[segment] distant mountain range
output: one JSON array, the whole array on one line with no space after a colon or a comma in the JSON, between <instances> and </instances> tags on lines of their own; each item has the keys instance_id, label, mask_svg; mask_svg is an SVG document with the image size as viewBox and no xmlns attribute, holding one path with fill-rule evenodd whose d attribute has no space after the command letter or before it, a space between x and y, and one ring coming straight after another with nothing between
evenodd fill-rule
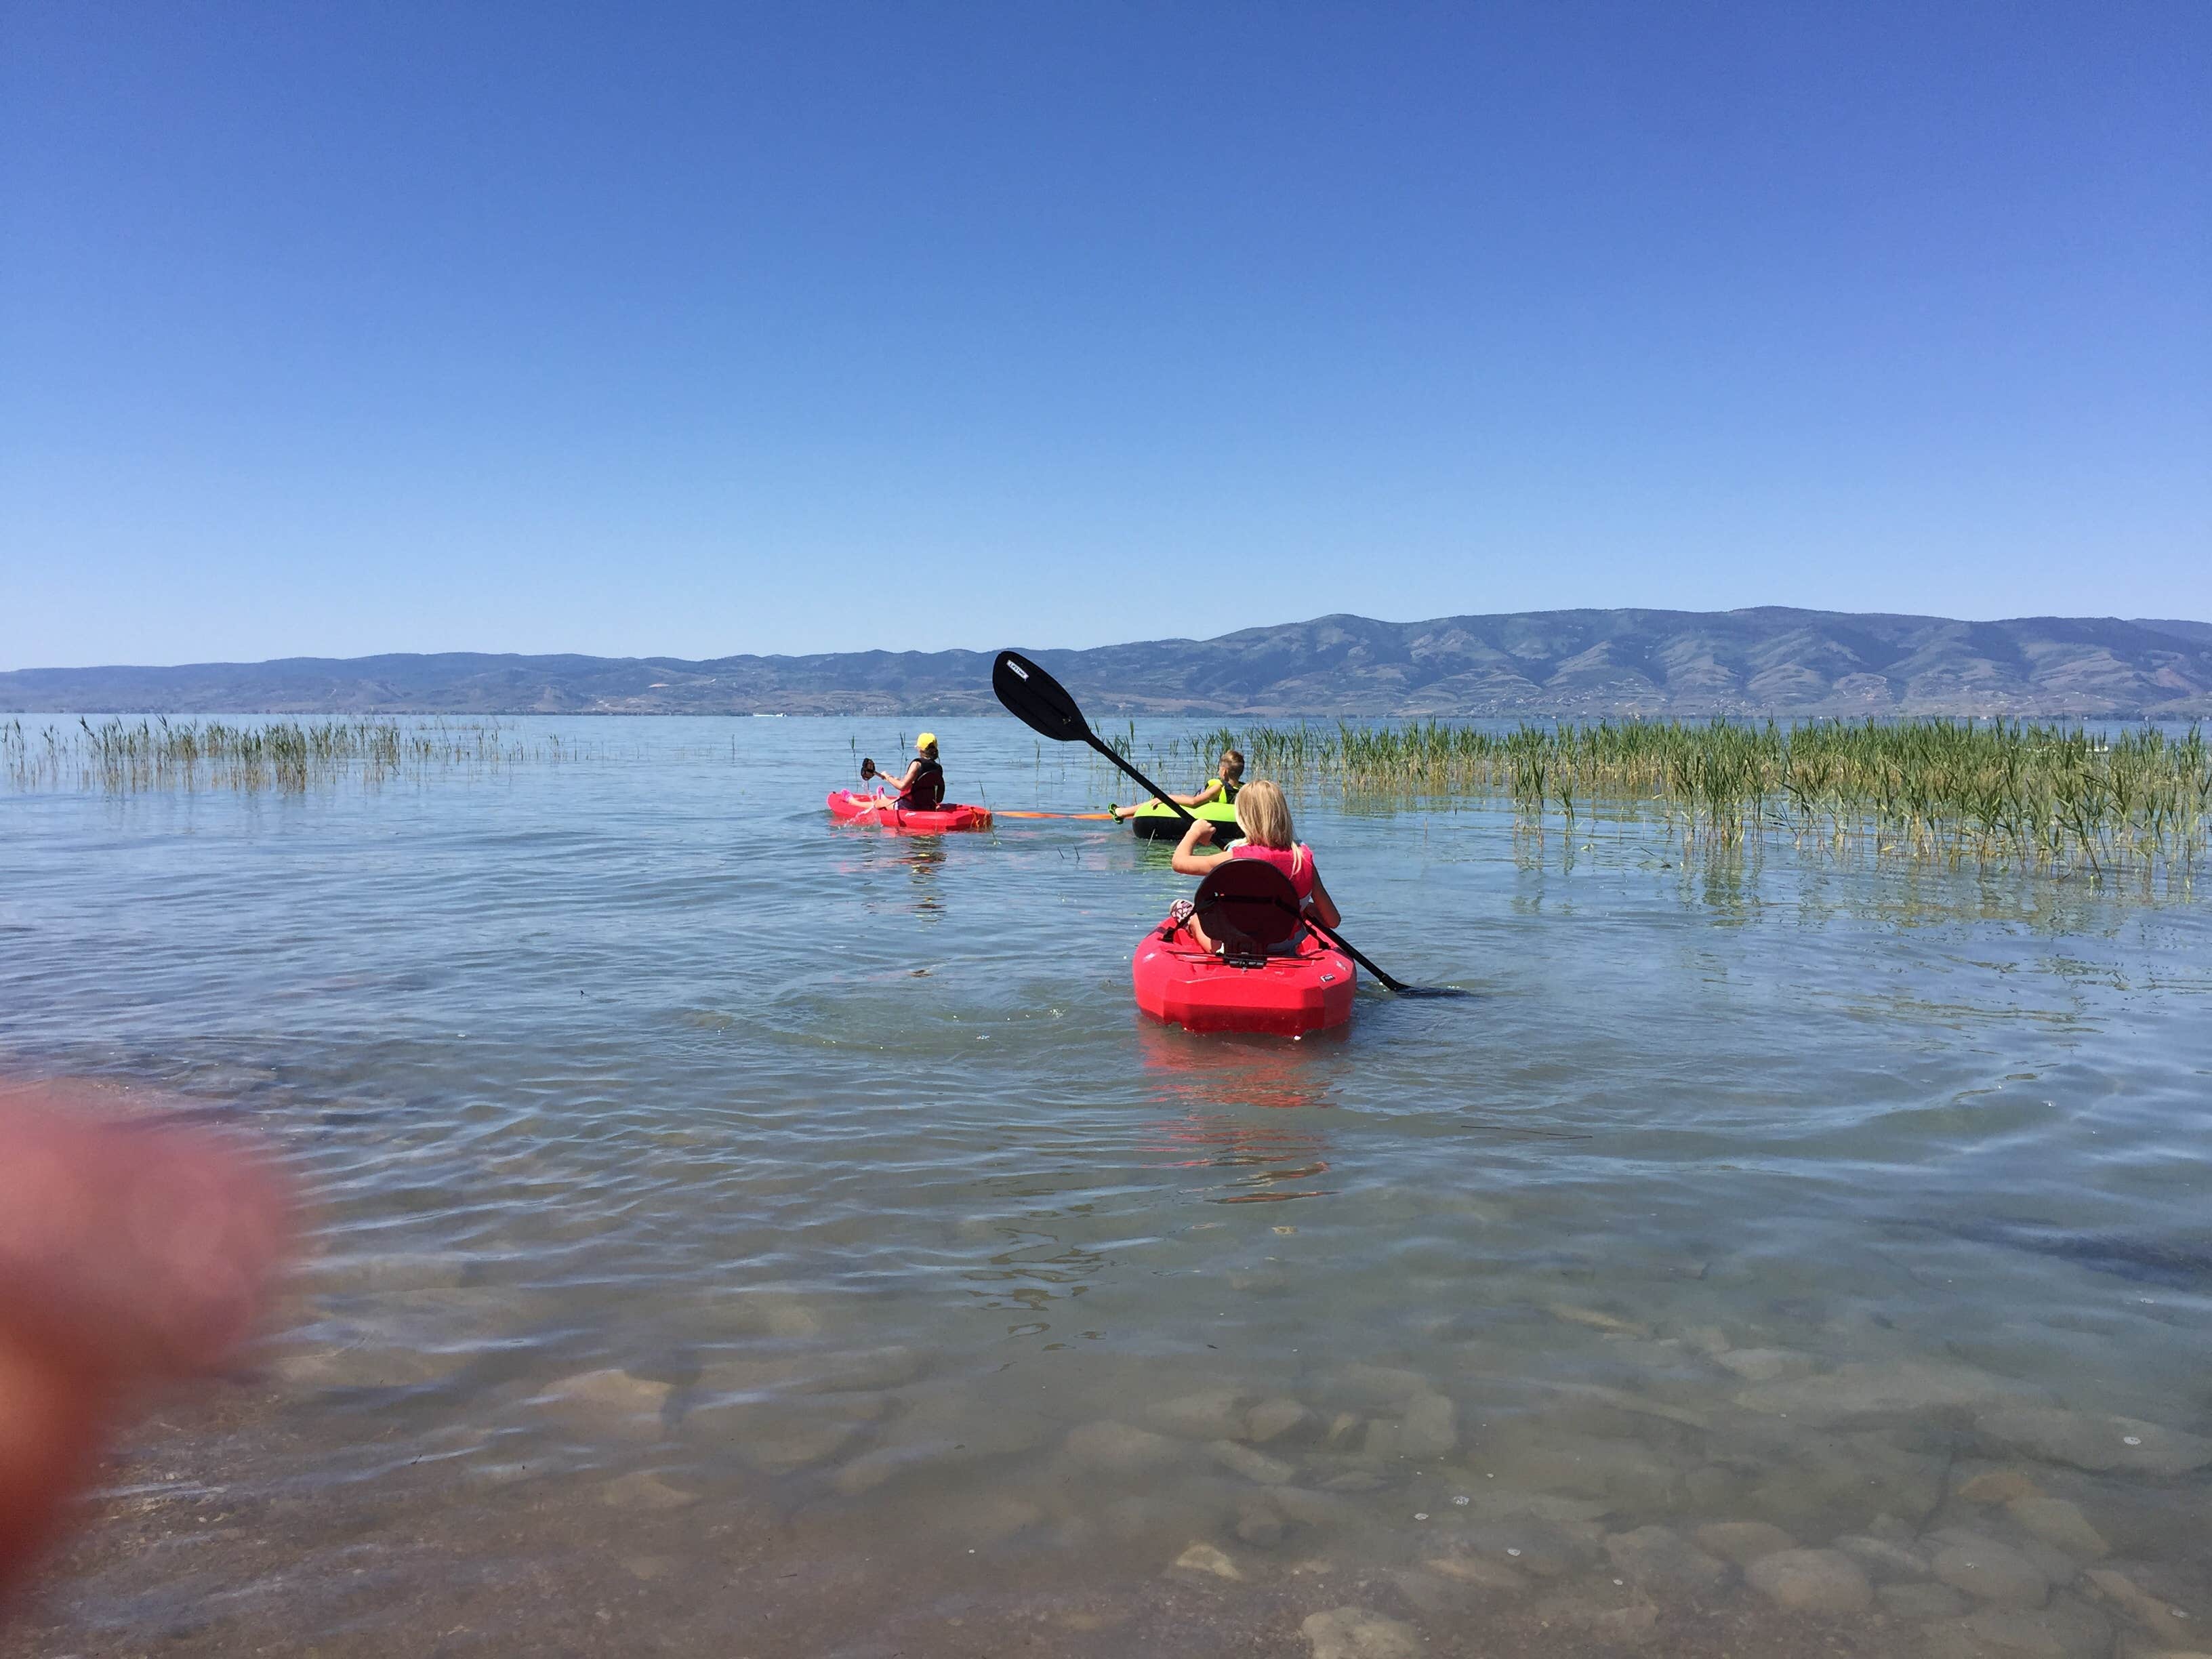
<instances>
[{"instance_id":1,"label":"distant mountain range","mask_svg":"<svg viewBox=\"0 0 2212 1659\"><path fill-rule=\"evenodd\" d=\"M2212 716L2212 623L2174 620L2034 617L1990 622L1763 607L1717 613L1644 610L1571 611L1458 617L1399 624L1342 614L1202 640L1171 639L1082 650L1033 651L1096 714L1549 716L1875 715L1924 714L2192 719ZM441 653L150 667L30 669L0 674L0 710L77 713L514 714L994 714L989 652L946 651L732 657L710 660Z\"/></svg>"}]
</instances>

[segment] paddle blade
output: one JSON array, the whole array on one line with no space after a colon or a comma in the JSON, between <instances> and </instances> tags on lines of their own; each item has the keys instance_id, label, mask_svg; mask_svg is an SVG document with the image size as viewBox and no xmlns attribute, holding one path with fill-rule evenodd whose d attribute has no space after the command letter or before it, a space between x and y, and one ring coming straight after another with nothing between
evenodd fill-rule
<instances>
[{"instance_id":1,"label":"paddle blade","mask_svg":"<svg viewBox=\"0 0 2212 1659\"><path fill-rule=\"evenodd\" d=\"M1091 733L1079 706L1061 685L1038 665L1011 650L1000 653L993 670L993 690L1007 710L1041 734L1058 741L1089 741Z\"/></svg>"}]
</instances>

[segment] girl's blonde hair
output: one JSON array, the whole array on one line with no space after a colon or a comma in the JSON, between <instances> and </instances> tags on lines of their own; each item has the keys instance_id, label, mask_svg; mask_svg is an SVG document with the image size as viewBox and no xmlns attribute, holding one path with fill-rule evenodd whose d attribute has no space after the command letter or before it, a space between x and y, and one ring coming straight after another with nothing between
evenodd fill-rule
<instances>
[{"instance_id":1,"label":"girl's blonde hair","mask_svg":"<svg viewBox=\"0 0 2212 1659\"><path fill-rule=\"evenodd\" d=\"M1220 775L1224 781L1233 781L1241 777L1245 765L1245 758L1239 750L1232 748L1224 750L1220 761Z\"/></svg>"},{"instance_id":2,"label":"girl's blonde hair","mask_svg":"<svg viewBox=\"0 0 2212 1659\"><path fill-rule=\"evenodd\" d=\"M1243 786L1233 807L1237 825L1250 842L1279 850L1289 850L1296 845L1291 815L1280 787L1269 781L1257 779Z\"/></svg>"}]
</instances>

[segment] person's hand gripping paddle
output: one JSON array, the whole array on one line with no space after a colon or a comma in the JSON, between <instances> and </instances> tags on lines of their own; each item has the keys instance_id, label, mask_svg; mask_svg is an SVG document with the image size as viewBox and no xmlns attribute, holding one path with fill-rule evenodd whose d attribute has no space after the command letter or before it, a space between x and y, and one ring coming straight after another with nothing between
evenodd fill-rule
<instances>
[{"instance_id":1,"label":"person's hand gripping paddle","mask_svg":"<svg viewBox=\"0 0 2212 1659\"><path fill-rule=\"evenodd\" d=\"M1000 653L993 671L993 690L1008 711L1040 734L1060 742L1084 742L1130 777L1151 796L1159 799L1188 823L1194 816L1142 774L1130 762L1096 735L1071 696L1048 672L1026 658L1011 650ZM1413 988L1389 975L1336 933L1308 918L1306 925L1341 950L1394 994L1410 996L1457 997L1467 994L1451 988Z\"/></svg>"}]
</instances>

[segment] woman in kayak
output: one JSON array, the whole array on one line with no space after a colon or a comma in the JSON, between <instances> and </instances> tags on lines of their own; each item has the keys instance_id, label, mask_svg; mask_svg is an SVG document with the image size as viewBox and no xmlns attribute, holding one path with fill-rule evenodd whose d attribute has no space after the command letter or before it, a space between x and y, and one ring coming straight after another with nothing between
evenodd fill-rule
<instances>
[{"instance_id":1,"label":"woman in kayak","mask_svg":"<svg viewBox=\"0 0 2212 1659\"><path fill-rule=\"evenodd\" d=\"M1209 778L1198 792L1189 794L1170 794L1166 799L1189 808L1207 805L1218 799L1233 806L1243 786L1242 781L1245 761L1241 752L1232 748L1224 750L1219 760L1218 775ZM1167 804L1158 797L1128 808L1114 807L1111 813L1117 820L1128 818L1146 807L1156 807Z\"/></svg>"},{"instance_id":2,"label":"woman in kayak","mask_svg":"<svg viewBox=\"0 0 2212 1659\"><path fill-rule=\"evenodd\" d=\"M860 799L857 802L864 811L898 810L909 811L937 811L943 804L945 790L944 773L939 759L939 746L935 734L924 732L916 739L916 757L892 784L896 795Z\"/></svg>"},{"instance_id":3,"label":"woman in kayak","mask_svg":"<svg viewBox=\"0 0 2212 1659\"><path fill-rule=\"evenodd\" d=\"M1241 787L1235 800L1237 826L1243 835L1218 851L1200 847L1212 837L1213 826L1197 819L1188 825L1172 860L1176 872L1204 878L1223 859L1258 859L1272 864L1289 879L1305 916L1331 929L1340 924L1340 914L1319 877L1310 848L1296 841L1288 804L1279 787L1269 781L1256 780ZM1199 945L1211 952L1219 948L1196 920L1190 900L1178 900L1170 911L1170 920L1182 921Z\"/></svg>"}]
</instances>

